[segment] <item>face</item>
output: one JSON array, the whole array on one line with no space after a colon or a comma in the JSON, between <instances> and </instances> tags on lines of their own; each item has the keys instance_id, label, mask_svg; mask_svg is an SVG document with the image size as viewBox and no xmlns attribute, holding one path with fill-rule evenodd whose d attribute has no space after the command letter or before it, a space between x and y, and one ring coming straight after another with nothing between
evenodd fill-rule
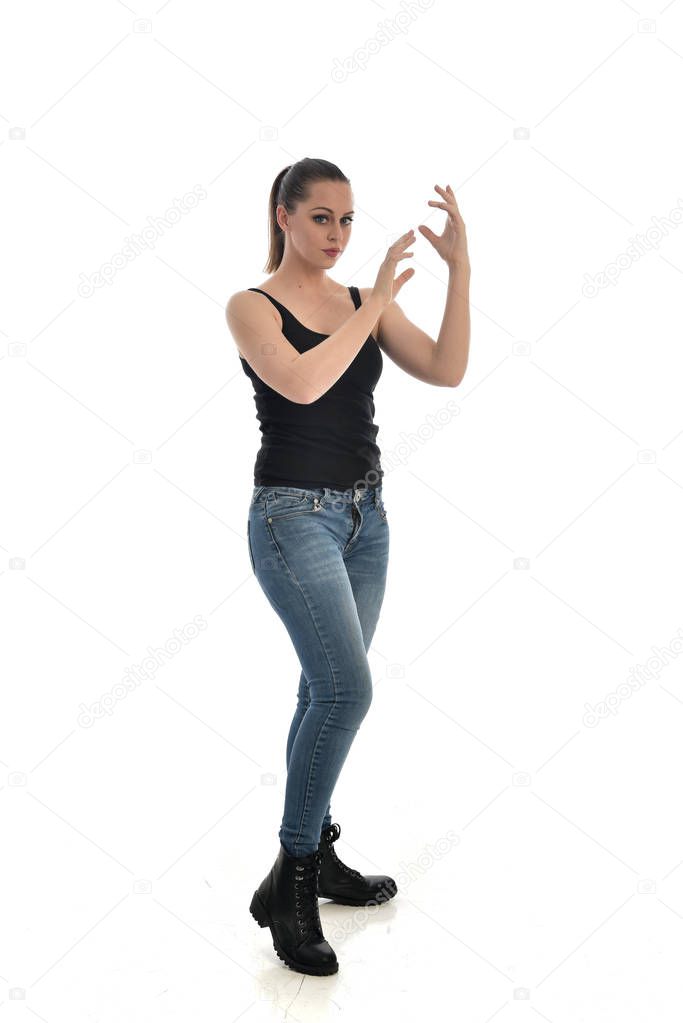
<instances>
[{"instance_id":1,"label":"face","mask_svg":"<svg viewBox=\"0 0 683 1023\"><path fill-rule=\"evenodd\" d=\"M278 222L287 236L286 245L293 247L301 258L317 267L328 268L333 267L350 241L353 212L353 196L349 184L337 181L318 181L311 185L307 200L298 204L295 212L289 215L282 204L277 209ZM325 250L339 250L333 253Z\"/></svg>"}]
</instances>

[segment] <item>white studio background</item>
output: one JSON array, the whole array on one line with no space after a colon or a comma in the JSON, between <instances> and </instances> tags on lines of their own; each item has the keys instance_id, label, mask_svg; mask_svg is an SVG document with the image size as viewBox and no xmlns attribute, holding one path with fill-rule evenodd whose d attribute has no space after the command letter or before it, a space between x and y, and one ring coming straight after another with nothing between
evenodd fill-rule
<instances>
[{"instance_id":1,"label":"white studio background","mask_svg":"<svg viewBox=\"0 0 683 1023\"><path fill-rule=\"evenodd\" d=\"M0 596L4 629L0 740L3 922L0 956L0 1008L6 1020L86 1021L235 1020L406 1019L437 1013L474 1022L679 1020L683 1002L678 976L683 949L682 684L683 359L681 355L683 3L415 2L188 4L101 3L5 4L0 46L0 159L2 216ZM320 915L341 964L336 977L305 978L286 969L248 913L248 899L276 857L285 781L285 745L300 670L292 646L249 569L246 517L259 438L251 390L223 317L230 293L265 281L268 192L278 170L305 155L330 159L351 178L357 212L351 245L332 275L342 283L370 286L393 237L424 221L440 232L445 214L426 205L436 185L452 185L466 224L472 265L472 342L467 375L456 390L425 386L386 360L375 398L392 546L386 599L370 654L376 694L332 800L347 863L397 878L400 895L374 917L324 903ZM446 267L419 233L401 304L409 317L436 338L445 300Z\"/></svg>"}]
</instances>

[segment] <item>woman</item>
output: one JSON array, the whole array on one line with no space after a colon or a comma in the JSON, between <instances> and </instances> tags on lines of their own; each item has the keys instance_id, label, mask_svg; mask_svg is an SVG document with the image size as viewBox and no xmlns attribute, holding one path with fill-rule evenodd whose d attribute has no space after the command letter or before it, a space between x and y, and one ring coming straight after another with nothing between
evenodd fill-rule
<instances>
[{"instance_id":1,"label":"woman","mask_svg":"<svg viewBox=\"0 0 683 1023\"><path fill-rule=\"evenodd\" d=\"M287 965L302 973L321 975L338 971L336 955L323 936L317 901L319 895L349 905L377 904L397 894L394 880L386 875L366 876L340 862L332 848L342 829L331 820L330 798L355 735L371 704L372 680L367 656L384 596L389 547L389 525L382 495L382 472L372 394L382 371L382 351L416 379L439 386L457 386L465 373L469 343L469 265L464 226L451 189L435 186L444 201L429 201L449 214L441 237L420 224L420 230L449 265L449 286L443 323L437 343L407 319L394 300L414 271L411 267L395 277L397 262L414 254L405 250L416 240L412 229L390 246L372 288L346 288L327 275L350 242L354 202L348 178L332 163L307 157L281 171L273 182L269 203L270 249L265 286L237 292L228 302L226 316L246 374L251 378L262 439L256 461L247 530L250 565L268 600L285 625L301 664L297 704L286 747L287 779L279 851L275 864L255 892L249 909L261 927L269 926L276 952Z\"/></svg>"}]
</instances>

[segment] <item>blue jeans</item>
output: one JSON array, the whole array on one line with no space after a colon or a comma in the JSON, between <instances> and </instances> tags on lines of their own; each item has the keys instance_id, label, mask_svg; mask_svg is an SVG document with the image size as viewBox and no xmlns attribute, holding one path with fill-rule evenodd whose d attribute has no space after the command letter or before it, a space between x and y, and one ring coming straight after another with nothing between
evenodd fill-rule
<instances>
[{"instance_id":1,"label":"blue jeans","mask_svg":"<svg viewBox=\"0 0 683 1023\"><path fill-rule=\"evenodd\" d=\"M288 632L301 665L296 710L290 727L286 752L287 773L284 812L278 837L288 854L300 858L318 849L322 829L331 823L330 798L354 738L372 701L372 679L367 653L376 628L385 589L389 549L389 527L380 487L337 490L328 487L254 486L248 517L248 542L251 565L258 582Z\"/></svg>"}]
</instances>

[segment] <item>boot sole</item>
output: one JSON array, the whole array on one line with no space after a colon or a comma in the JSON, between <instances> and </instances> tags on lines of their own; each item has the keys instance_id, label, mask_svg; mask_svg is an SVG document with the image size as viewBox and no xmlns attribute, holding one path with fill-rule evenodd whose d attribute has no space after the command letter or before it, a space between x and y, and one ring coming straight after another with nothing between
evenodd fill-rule
<instances>
[{"instance_id":1,"label":"boot sole","mask_svg":"<svg viewBox=\"0 0 683 1023\"><path fill-rule=\"evenodd\" d=\"M372 898L366 899L337 898L336 895L323 895L321 891L320 898L326 898L338 905L364 905L368 906L375 905L384 905L385 902L389 902L389 898L377 899Z\"/></svg>"},{"instance_id":2,"label":"boot sole","mask_svg":"<svg viewBox=\"0 0 683 1023\"><path fill-rule=\"evenodd\" d=\"M390 901L394 896L379 898L373 898L354 900L344 897L333 895L328 895L323 892L318 892L319 898L325 898L337 904L351 906L365 906L369 907L377 905L383 905Z\"/></svg>"},{"instance_id":3,"label":"boot sole","mask_svg":"<svg viewBox=\"0 0 683 1023\"><path fill-rule=\"evenodd\" d=\"M301 963L295 960L284 951L278 942L270 916L256 891L251 901L250 908L250 913L260 927L270 929L274 949L279 958L292 969L306 974L320 976L333 974L338 972L338 962L317 966Z\"/></svg>"}]
</instances>

